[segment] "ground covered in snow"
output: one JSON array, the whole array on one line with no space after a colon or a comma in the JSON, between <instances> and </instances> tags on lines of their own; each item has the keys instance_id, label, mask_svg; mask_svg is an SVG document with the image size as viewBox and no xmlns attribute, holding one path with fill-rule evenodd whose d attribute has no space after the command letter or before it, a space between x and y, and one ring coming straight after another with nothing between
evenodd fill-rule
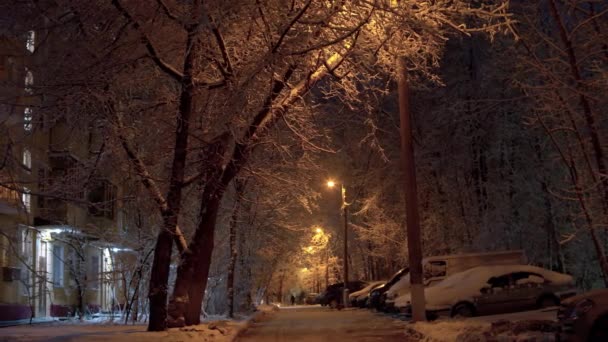
<instances>
[{"instance_id":1,"label":"ground covered in snow","mask_svg":"<svg viewBox=\"0 0 608 342\"><path fill-rule=\"evenodd\" d=\"M165 332L146 332L146 325L125 325L95 322L72 323L64 322L47 323L30 326L21 326L0 328L0 342L24 342L41 341L64 342L70 341L105 342L161 342L216 341L232 341L236 335L245 325L245 321L238 322L222 320L207 322L193 327L171 329Z\"/></svg>"},{"instance_id":2,"label":"ground covered in snow","mask_svg":"<svg viewBox=\"0 0 608 342\"><path fill-rule=\"evenodd\" d=\"M555 320L555 310L538 310L525 312L492 316L484 316L466 319L449 319L411 324L407 327L408 333L413 339L423 342L521 342L548 342L555 341L555 333L557 328Z\"/></svg>"},{"instance_id":3,"label":"ground covered in snow","mask_svg":"<svg viewBox=\"0 0 608 342\"><path fill-rule=\"evenodd\" d=\"M244 342L269 341L389 341L412 342L554 342L555 318L555 310L534 311L494 316L486 316L459 320L441 319L433 322L411 323L397 317L360 309L334 310L318 306L296 306L279 308L272 306L261 306L255 315L239 321L213 320L197 326L170 330L166 332L147 332L145 325L124 325L106 322L57 322L26 326L0 328L0 342L14 341L18 342L49 341L59 342L70 341L103 342L115 341L122 342L146 342L231 341L235 340Z\"/></svg>"}]
</instances>

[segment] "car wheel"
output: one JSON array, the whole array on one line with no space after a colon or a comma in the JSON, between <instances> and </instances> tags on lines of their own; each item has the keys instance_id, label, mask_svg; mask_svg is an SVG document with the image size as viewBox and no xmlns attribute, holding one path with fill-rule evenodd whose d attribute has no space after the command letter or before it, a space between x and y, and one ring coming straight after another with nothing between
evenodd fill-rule
<instances>
[{"instance_id":1,"label":"car wheel","mask_svg":"<svg viewBox=\"0 0 608 342\"><path fill-rule=\"evenodd\" d=\"M539 309L557 306L560 304L559 299L558 299L554 296L543 296L538 300L538 304L537 305Z\"/></svg>"},{"instance_id":2,"label":"car wheel","mask_svg":"<svg viewBox=\"0 0 608 342\"><path fill-rule=\"evenodd\" d=\"M608 341L608 316L598 318L592 327L589 337L588 342L603 342Z\"/></svg>"},{"instance_id":3,"label":"car wheel","mask_svg":"<svg viewBox=\"0 0 608 342\"><path fill-rule=\"evenodd\" d=\"M475 316L475 312L474 307L470 304L465 303L461 303L461 304L456 305L452 311L452 315L451 316L456 318L463 317L471 317Z\"/></svg>"},{"instance_id":4,"label":"car wheel","mask_svg":"<svg viewBox=\"0 0 608 342\"><path fill-rule=\"evenodd\" d=\"M332 299L329 304L330 308L334 309L338 308L338 301L336 299Z\"/></svg>"}]
</instances>

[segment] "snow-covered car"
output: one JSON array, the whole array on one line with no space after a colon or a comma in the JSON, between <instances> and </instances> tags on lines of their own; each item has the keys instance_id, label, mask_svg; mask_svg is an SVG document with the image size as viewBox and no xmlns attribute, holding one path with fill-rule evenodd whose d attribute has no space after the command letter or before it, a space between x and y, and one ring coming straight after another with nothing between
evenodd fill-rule
<instances>
[{"instance_id":1,"label":"snow-covered car","mask_svg":"<svg viewBox=\"0 0 608 342\"><path fill-rule=\"evenodd\" d=\"M603 342L608 341L608 289L596 289L564 300L558 312L558 318L559 320L562 340L574 342Z\"/></svg>"},{"instance_id":2,"label":"snow-covered car","mask_svg":"<svg viewBox=\"0 0 608 342\"><path fill-rule=\"evenodd\" d=\"M432 286L440 282L447 277L467 270L477 266L492 265L504 265L523 264L527 263L527 259L523 250L509 250L503 251L484 252L433 256L424 258L422 262L423 267L424 287ZM403 277L386 291L383 309L386 311L395 311L395 301L397 297L402 296L410 292L410 279L409 274Z\"/></svg>"},{"instance_id":3,"label":"snow-covered car","mask_svg":"<svg viewBox=\"0 0 608 342\"><path fill-rule=\"evenodd\" d=\"M353 292L348 296L352 306L359 307L366 307L369 297L369 293L375 288L381 285L386 283L386 279L381 281L374 281L364 288L358 291Z\"/></svg>"},{"instance_id":4,"label":"snow-covered car","mask_svg":"<svg viewBox=\"0 0 608 342\"><path fill-rule=\"evenodd\" d=\"M432 317L444 314L463 317L521 311L547 307L559 305L561 300L575 295L576 291L573 286L573 278L568 275L529 265L493 265L476 267L448 277L434 286L425 288L425 296L427 316ZM409 293L395 299L395 306L407 314L411 311L411 298Z\"/></svg>"},{"instance_id":5,"label":"snow-covered car","mask_svg":"<svg viewBox=\"0 0 608 342\"><path fill-rule=\"evenodd\" d=\"M384 311L391 312L396 310L395 304L395 300L399 297L410 293L410 273L404 275L401 279L387 290L384 296L384 305L383 307Z\"/></svg>"}]
</instances>

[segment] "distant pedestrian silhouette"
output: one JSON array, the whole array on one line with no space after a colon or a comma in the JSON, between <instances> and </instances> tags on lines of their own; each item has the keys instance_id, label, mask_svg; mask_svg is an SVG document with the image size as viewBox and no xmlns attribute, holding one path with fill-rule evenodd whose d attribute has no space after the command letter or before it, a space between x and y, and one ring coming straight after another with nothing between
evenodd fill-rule
<instances>
[{"instance_id":1,"label":"distant pedestrian silhouette","mask_svg":"<svg viewBox=\"0 0 608 342\"><path fill-rule=\"evenodd\" d=\"M295 305L295 301L296 299L294 295L291 295L291 304L292 306Z\"/></svg>"}]
</instances>

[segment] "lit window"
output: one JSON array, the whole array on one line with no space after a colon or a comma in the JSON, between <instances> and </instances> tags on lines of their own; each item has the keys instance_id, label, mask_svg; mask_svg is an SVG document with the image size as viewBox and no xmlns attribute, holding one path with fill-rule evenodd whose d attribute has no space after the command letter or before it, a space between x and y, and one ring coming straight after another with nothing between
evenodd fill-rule
<instances>
[{"instance_id":1,"label":"lit window","mask_svg":"<svg viewBox=\"0 0 608 342\"><path fill-rule=\"evenodd\" d=\"M54 287L64 287L64 250L63 246L55 245L53 248L53 283Z\"/></svg>"},{"instance_id":2,"label":"lit window","mask_svg":"<svg viewBox=\"0 0 608 342\"><path fill-rule=\"evenodd\" d=\"M22 199L22 202L27 212L30 212L31 208L31 194L29 189L24 187L23 192L21 195Z\"/></svg>"},{"instance_id":3,"label":"lit window","mask_svg":"<svg viewBox=\"0 0 608 342\"><path fill-rule=\"evenodd\" d=\"M23 152L23 161L22 159L23 167L24 165L27 169L31 169L31 153L28 149L24 149Z\"/></svg>"},{"instance_id":4,"label":"lit window","mask_svg":"<svg viewBox=\"0 0 608 342\"><path fill-rule=\"evenodd\" d=\"M32 130L32 109L28 107L27 106L24 110L24 130L29 132L30 131Z\"/></svg>"},{"instance_id":5,"label":"lit window","mask_svg":"<svg viewBox=\"0 0 608 342\"><path fill-rule=\"evenodd\" d=\"M31 71L30 70L26 70L25 81L24 79L25 86L25 90L28 94L32 94L32 91L33 93L32 87L34 83L34 77Z\"/></svg>"},{"instance_id":6,"label":"lit window","mask_svg":"<svg viewBox=\"0 0 608 342\"><path fill-rule=\"evenodd\" d=\"M26 47L27 50L33 53L35 49L35 31L29 31L27 36Z\"/></svg>"}]
</instances>

